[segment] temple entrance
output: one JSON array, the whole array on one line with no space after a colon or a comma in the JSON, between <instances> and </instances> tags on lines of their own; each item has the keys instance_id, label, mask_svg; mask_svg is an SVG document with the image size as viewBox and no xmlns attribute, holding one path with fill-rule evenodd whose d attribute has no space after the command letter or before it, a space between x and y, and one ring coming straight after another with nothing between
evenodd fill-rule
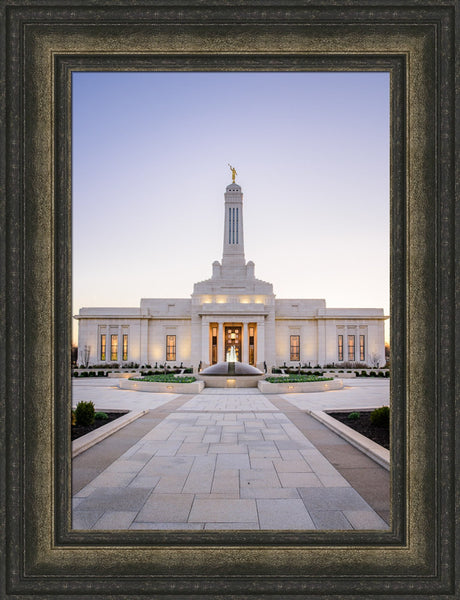
<instances>
[{"instance_id":1,"label":"temple entrance","mask_svg":"<svg viewBox=\"0 0 460 600\"><path fill-rule=\"evenodd\" d=\"M241 352L242 344L242 327L240 326L230 325L225 327L225 346L224 350L225 352L224 356L226 361L227 353L233 345L235 349L237 360L241 362L241 358L242 354Z\"/></svg>"}]
</instances>

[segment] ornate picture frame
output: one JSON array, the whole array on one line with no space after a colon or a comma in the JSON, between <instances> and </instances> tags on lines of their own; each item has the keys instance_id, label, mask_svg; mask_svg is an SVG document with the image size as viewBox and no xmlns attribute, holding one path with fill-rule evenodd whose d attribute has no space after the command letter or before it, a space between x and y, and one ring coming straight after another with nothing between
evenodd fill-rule
<instances>
[{"instance_id":1,"label":"ornate picture frame","mask_svg":"<svg viewBox=\"0 0 460 600\"><path fill-rule=\"evenodd\" d=\"M391 3L370 0L355 7L347 2L252 2L209 5L198 2L132 3L75 1L71 6L51 6L48 2L6 1L1 11L5 44L1 59L5 81L2 105L6 126L2 135L4 196L2 290L7 291L2 318L2 398L6 399L2 420L5 444L0 476L7 483L2 495L1 529L5 550L1 576L4 598L80 596L147 597L377 597L381 595L454 598L459 590L455 551L455 345L455 275L460 261L455 262L454 111L455 0ZM386 70L391 74L391 204L392 474L392 529L387 532L290 532L72 531L70 527L71 173L71 74L74 70Z\"/></svg>"}]
</instances>

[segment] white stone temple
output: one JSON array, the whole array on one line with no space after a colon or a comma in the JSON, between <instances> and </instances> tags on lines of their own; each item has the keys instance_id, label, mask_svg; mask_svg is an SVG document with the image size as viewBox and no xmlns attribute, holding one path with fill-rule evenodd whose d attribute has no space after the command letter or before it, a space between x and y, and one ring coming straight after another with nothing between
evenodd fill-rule
<instances>
[{"instance_id":1,"label":"white stone temple","mask_svg":"<svg viewBox=\"0 0 460 600\"><path fill-rule=\"evenodd\" d=\"M142 298L138 308L114 308L110 307L82 308L75 317L79 323L78 349L80 365L85 351L88 366L133 363L145 365L193 366L195 370L226 360L227 353L233 345L238 360L255 366L262 370L284 365L293 366L303 365L320 366L353 362L376 366L385 364L384 343L384 310L375 308L326 308L325 299L276 299L272 284L256 278L254 262L245 260L243 221L243 194L240 186L235 183L235 173L233 169L233 182L226 187L224 208L225 214L222 262L213 261L211 278L196 283L190 298Z\"/></svg>"}]
</instances>

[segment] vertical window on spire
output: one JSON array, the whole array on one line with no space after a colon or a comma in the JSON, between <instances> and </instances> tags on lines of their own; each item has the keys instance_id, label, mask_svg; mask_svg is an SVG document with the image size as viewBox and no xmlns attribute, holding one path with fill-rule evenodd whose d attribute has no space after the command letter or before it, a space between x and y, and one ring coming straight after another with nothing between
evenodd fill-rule
<instances>
[{"instance_id":1,"label":"vertical window on spire","mask_svg":"<svg viewBox=\"0 0 460 600\"><path fill-rule=\"evenodd\" d=\"M232 242L234 245L235 241L235 208L233 208L232 211Z\"/></svg>"},{"instance_id":2,"label":"vertical window on spire","mask_svg":"<svg viewBox=\"0 0 460 600\"><path fill-rule=\"evenodd\" d=\"M239 228L238 223L238 219L239 215L238 206L236 209L236 242L238 245L238 230Z\"/></svg>"},{"instance_id":3,"label":"vertical window on spire","mask_svg":"<svg viewBox=\"0 0 460 600\"><path fill-rule=\"evenodd\" d=\"M229 206L229 245L231 242L231 209Z\"/></svg>"}]
</instances>

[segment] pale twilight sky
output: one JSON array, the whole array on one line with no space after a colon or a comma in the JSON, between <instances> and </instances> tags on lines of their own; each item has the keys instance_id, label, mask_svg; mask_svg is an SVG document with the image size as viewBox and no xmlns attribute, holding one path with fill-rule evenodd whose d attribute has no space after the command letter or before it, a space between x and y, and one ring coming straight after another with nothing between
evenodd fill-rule
<instances>
[{"instance_id":1,"label":"pale twilight sky","mask_svg":"<svg viewBox=\"0 0 460 600\"><path fill-rule=\"evenodd\" d=\"M276 298L325 298L328 307L377 307L389 312L389 73L73 73L73 315L83 306L139 306L140 298L185 298L191 295L194 283L210 277L212 261L222 258L225 186L232 182L228 162L236 167L244 196L244 236L246 260L254 260L256 277L273 283ZM77 341L76 321L73 332Z\"/></svg>"}]
</instances>

